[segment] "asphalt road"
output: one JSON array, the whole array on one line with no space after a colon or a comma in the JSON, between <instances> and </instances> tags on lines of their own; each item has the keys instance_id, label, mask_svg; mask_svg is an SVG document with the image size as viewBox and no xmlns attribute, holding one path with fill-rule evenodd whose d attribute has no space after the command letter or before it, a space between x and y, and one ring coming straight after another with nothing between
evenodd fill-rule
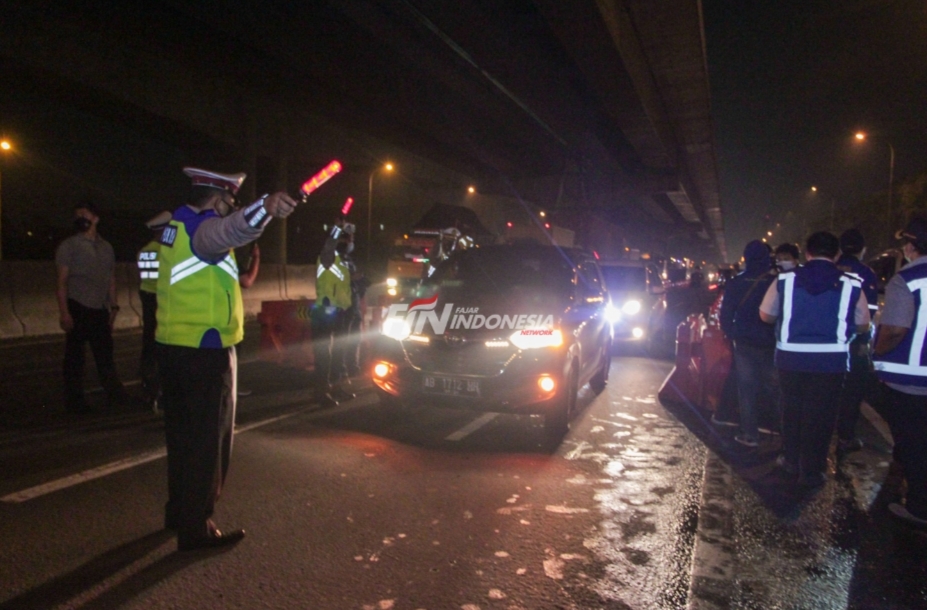
<instances>
[{"instance_id":1,"label":"asphalt road","mask_svg":"<svg viewBox=\"0 0 927 610\"><path fill-rule=\"evenodd\" d=\"M927 608L924 539L889 523L884 506L897 490L885 479L891 448L872 423L863 424L869 447L834 467L833 479L817 496L804 497L768 473L778 440L769 437L757 453L739 454L728 440L705 424L705 414L681 405L661 405L655 396L672 363L625 354L614 357L608 388L598 397L583 389L582 411L559 447L546 445L540 417L482 414L423 404L401 415L381 410L368 386L359 383L357 399L330 410L311 404L307 373L256 361L242 365L242 380L255 394L241 399L232 467L216 517L219 526L247 528L248 536L233 550L177 554L173 537L161 529L166 491L161 420L139 407L98 412L90 418L4 426L0 434L0 608L262 608L363 609L734 608Z\"/></svg>"}]
</instances>

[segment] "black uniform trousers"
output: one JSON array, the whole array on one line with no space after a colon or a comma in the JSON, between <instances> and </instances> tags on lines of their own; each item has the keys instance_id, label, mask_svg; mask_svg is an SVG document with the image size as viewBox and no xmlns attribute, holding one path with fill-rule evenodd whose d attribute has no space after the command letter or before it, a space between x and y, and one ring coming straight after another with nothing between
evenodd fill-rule
<instances>
[{"instance_id":1,"label":"black uniform trousers","mask_svg":"<svg viewBox=\"0 0 927 610\"><path fill-rule=\"evenodd\" d=\"M232 448L236 401L237 356L234 347L222 349L204 349L158 344L157 354L162 386L161 405L164 411L168 469L168 494L165 522L177 525L179 542L208 535L208 521L213 513L227 474Z\"/></svg>"},{"instance_id":2,"label":"black uniform trousers","mask_svg":"<svg viewBox=\"0 0 927 610\"><path fill-rule=\"evenodd\" d=\"M139 374L146 397L150 400L158 399L159 391L159 384L155 337L157 322L157 294L145 291L138 291L142 306L142 319L143 323L142 336L142 348Z\"/></svg>"},{"instance_id":3,"label":"black uniform trousers","mask_svg":"<svg viewBox=\"0 0 927 610\"><path fill-rule=\"evenodd\" d=\"M871 394L872 406L889 424L895 446L894 453L897 460L901 463L907 483L906 506L909 512L921 519L927 520L927 396L908 394L894 389L883 383L878 383L875 390Z\"/></svg>"},{"instance_id":4,"label":"black uniform trousers","mask_svg":"<svg viewBox=\"0 0 927 610\"><path fill-rule=\"evenodd\" d=\"M345 325L346 319L345 310L337 309L330 314L326 314L323 307L316 307L311 314L311 321L312 343L314 363L314 384L317 392L326 392L343 377L348 376L344 366L345 338Z\"/></svg>"},{"instance_id":5,"label":"black uniform trousers","mask_svg":"<svg viewBox=\"0 0 927 610\"><path fill-rule=\"evenodd\" d=\"M874 385L876 380L872 368L869 345L871 337L870 332L856 337L850 344L850 369L846 377L840 399L837 429L839 441L851 441L856 438L856 427L859 420L861 403Z\"/></svg>"},{"instance_id":6,"label":"black uniform trousers","mask_svg":"<svg viewBox=\"0 0 927 610\"><path fill-rule=\"evenodd\" d=\"M112 403L123 399L124 389L116 374L112 333L109 321L110 315L108 309L97 309L89 308L69 298L66 305L75 325L66 335L63 371L64 375L66 408L72 411L81 412L87 409L84 399L83 385L85 362L85 343L89 342L96 366L100 383Z\"/></svg>"},{"instance_id":7,"label":"black uniform trousers","mask_svg":"<svg viewBox=\"0 0 927 610\"><path fill-rule=\"evenodd\" d=\"M838 409L838 402L845 373L804 372L779 369L779 374L782 402L782 445L784 458L789 467L797 470L803 478L812 480L825 474L830 443L835 428Z\"/></svg>"}]
</instances>

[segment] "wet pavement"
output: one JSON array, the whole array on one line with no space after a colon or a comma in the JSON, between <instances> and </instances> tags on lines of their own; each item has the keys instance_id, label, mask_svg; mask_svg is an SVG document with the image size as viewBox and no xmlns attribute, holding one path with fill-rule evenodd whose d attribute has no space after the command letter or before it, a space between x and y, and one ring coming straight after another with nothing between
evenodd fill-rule
<instances>
[{"instance_id":1,"label":"wet pavement","mask_svg":"<svg viewBox=\"0 0 927 610\"><path fill-rule=\"evenodd\" d=\"M626 353L614 357L608 387L599 397L584 387L577 416L567 437L555 448L546 441L541 417L484 414L424 404L398 414L381 409L367 384L357 380L358 399L327 411L312 403L306 372L254 361L241 365L242 381L254 394L241 399L233 467L217 515L220 526L245 527L249 536L232 551L204 555L175 553L173 538L160 530L165 489L161 420L139 405L119 411L100 408L90 417L71 421L51 407L47 421L27 411L43 382L7 386L0 437L0 536L0 607L253 608L465 609L882 608L927 608L925 537L892 524L884 507L898 495L898 482L889 474L890 448L873 413L860 425L867 448L831 465L833 477L817 495L804 494L771 472L779 439L767 436L757 452L744 452L706 422L708 414L684 405L662 405L655 396L672 363ZM15 502L12 495L58 481L65 486ZM87 475L117 462L125 466L101 476ZM132 337L125 336L124 362L130 362ZM55 347L34 347L47 357Z\"/></svg>"}]
</instances>

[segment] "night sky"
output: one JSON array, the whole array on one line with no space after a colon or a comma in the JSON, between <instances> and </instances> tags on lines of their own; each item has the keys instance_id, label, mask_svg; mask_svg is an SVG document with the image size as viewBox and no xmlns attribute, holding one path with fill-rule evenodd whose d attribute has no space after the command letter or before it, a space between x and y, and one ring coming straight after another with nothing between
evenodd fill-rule
<instances>
[{"instance_id":1,"label":"night sky","mask_svg":"<svg viewBox=\"0 0 927 610\"><path fill-rule=\"evenodd\" d=\"M729 258L737 259L747 241L775 230L771 243L803 240L804 218L827 218L833 208L838 231L845 227L843 212L859 202L887 194L890 143L896 148L895 186L927 170L927 103L927 4L920 0L873 0L779 1L703 0L713 114ZM0 88L0 128L19 142L19 152L3 160L3 190L8 208L7 231L33 231L35 235L16 244L16 258L44 258L70 227L70 205L80 196L91 195L110 208L135 212L107 218L105 232L138 231L137 241L146 238L139 219L164 207L144 184L154 181L179 199L186 185L177 169L185 160L180 150L171 144L106 122L15 86ZM87 184L86 175L108 175L108 184ZM860 144L852 138L857 129L866 131L872 138ZM884 210L873 205L873 214Z\"/></svg>"},{"instance_id":2,"label":"night sky","mask_svg":"<svg viewBox=\"0 0 927 610\"><path fill-rule=\"evenodd\" d=\"M704 0L706 36L723 211L731 259L740 253L748 240L761 237L779 221L785 226L770 241L774 243L799 236L799 228L785 222L786 214L825 214L834 205L839 232L841 210L878 192L887 194L891 143L896 150L895 183L927 170L927 103L927 4L916 0L850 0L753 2L740 0ZM875 137L861 144L852 139L858 129ZM810 195L811 185L818 186L817 194Z\"/></svg>"}]
</instances>

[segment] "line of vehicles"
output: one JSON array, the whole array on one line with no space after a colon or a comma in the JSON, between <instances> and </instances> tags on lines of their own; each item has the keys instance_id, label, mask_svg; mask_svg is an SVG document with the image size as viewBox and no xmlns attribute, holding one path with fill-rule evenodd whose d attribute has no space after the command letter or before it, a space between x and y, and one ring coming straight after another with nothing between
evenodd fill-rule
<instances>
[{"instance_id":1,"label":"line of vehicles","mask_svg":"<svg viewBox=\"0 0 927 610\"><path fill-rule=\"evenodd\" d=\"M395 245L389 266L382 330L372 343L370 369L382 405L400 411L408 406L433 403L485 411L544 415L545 430L551 439L561 439L577 409L577 393L587 382L595 394L606 388L613 346L632 342L652 350L674 343L676 322L668 312L663 268L648 259L601 261L596 254L572 247L572 233L545 231L540 236L513 232L502 245L465 237L461 232L421 225Z\"/></svg>"}]
</instances>

